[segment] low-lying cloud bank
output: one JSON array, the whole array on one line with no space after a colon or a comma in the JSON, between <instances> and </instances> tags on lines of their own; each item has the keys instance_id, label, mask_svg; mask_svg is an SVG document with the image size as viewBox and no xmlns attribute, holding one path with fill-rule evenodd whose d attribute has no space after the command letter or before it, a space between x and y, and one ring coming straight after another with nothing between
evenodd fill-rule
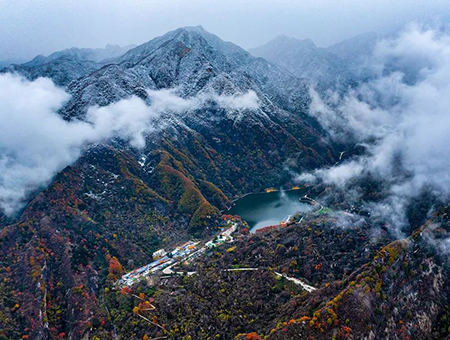
<instances>
[{"instance_id":1,"label":"low-lying cloud bank","mask_svg":"<svg viewBox=\"0 0 450 340\"><path fill-rule=\"evenodd\" d=\"M227 109L257 109L259 105L257 95L252 91L239 96L223 96L204 94L196 98L184 99L176 95L174 90L148 91L151 104L147 105L144 101L135 96L104 107L91 107L88 111L85 121L66 122L56 112L71 97L65 91L56 87L50 79L41 78L31 82L17 75L3 74L0 78L0 208L6 215L12 215L20 209L31 192L47 184L57 172L75 161L88 145L117 137L127 140L136 148L145 147L145 135L152 131L151 124L163 112L170 111L175 113L198 109L210 102L214 102L221 107Z\"/></svg>"},{"instance_id":2,"label":"low-lying cloud bank","mask_svg":"<svg viewBox=\"0 0 450 340\"><path fill-rule=\"evenodd\" d=\"M333 94L325 101L312 89L311 115L315 116L324 127L331 131L333 138L343 142L360 143L367 148L367 155L343 163L333 168L319 170L311 174L300 175L299 180L309 180L313 177L342 188L353 180L367 176L378 179L387 184L389 196L383 204L372 207L374 213L388 212L392 223L398 226L405 224L405 206L425 189L431 191L437 198L446 199L450 196L450 33L416 26L410 27L394 38L381 41L377 44L371 63L372 79L344 96Z\"/></svg>"}]
</instances>

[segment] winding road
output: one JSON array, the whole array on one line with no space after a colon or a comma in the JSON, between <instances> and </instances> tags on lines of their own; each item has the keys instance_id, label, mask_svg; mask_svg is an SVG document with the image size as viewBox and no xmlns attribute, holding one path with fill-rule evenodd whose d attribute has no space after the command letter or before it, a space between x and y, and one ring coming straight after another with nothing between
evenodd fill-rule
<instances>
[{"instance_id":1,"label":"winding road","mask_svg":"<svg viewBox=\"0 0 450 340\"><path fill-rule=\"evenodd\" d=\"M306 291L310 293L318 289L314 287L307 284L299 279L287 276L287 275L274 271L274 274L280 277L282 277L292 282L297 285L299 285ZM162 276L161 279L166 279L183 275L185 274L189 276L197 273L196 271L186 272L175 272L170 268L174 266L171 266L164 269L162 272L168 276ZM248 268L244 267L242 268L222 269L221 272L234 272L255 271L261 268Z\"/></svg>"}]
</instances>

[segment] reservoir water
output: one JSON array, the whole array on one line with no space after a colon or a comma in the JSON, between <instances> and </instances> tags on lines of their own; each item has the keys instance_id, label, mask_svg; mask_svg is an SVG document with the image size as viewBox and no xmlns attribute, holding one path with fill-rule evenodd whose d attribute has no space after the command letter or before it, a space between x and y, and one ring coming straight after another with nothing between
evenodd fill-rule
<instances>
[{"instance_id":1,"label":"reservoir water","mask_svg":"<svg viewBox=\"0 0 450 340\"><path fill-rule=\"evenodd\" d=\"M226 213L234 215L238 215L249 224L251 233L260 228L272 225L276 225L285 220L291 215L293 215L297 212L305 212L310 209L309 205L299 201L300 197L304 196L307 191L306 189L301 189L297 190L278 191L267 193L249 194L234 202L234 206Z\"/></svg>"}]
</instances>

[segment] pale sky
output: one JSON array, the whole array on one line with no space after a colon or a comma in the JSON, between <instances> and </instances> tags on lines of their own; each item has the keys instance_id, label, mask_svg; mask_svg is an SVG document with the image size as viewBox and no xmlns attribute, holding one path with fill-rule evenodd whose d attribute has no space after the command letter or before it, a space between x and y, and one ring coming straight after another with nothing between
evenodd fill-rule
<instances>
[{"instance_id":1,"label":"pale sky","mask_svg":"<svg viewBox=\"0 0 450 340\"><path fill-rule=\"evenodd\" d=\"M182 26L202 25L205 29L225 40L231 41L245 48L256 47L281 34L303 39L310 38L319 46L326 46L361 33L369 31L385 34L400 28L409 22L420 22L446 24L450 17L449 1L437 0L411 0L208 0L0 0L0 60L13 59L30 59L39 54L47 55L54 51L72 47L104 47L107 43L123 45L139 44Z\"/></svg>"}]
</instances>

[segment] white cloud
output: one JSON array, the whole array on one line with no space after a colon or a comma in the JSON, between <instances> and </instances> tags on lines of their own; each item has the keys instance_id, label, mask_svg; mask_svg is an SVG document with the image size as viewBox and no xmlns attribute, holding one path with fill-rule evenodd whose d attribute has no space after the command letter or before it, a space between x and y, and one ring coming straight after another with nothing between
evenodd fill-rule
<instances>
[{"instance_id":1,"label":"white cloud","mask_svg":"<svg viewBox=\"0 0 450 340\"><path fill-rule=\"evenodd\" d=\"M227 95L211 95L210 99L218 103L222 108L235 110L246 109L254 110L259 108L259 99L254 91L248 91L247 93L240 95L233 95L235 96Z\"/></svg>"},{"instance_id":2,"label":"white cloud","mask_svg":"<svg viewBox=\"0 0 450 340\"><path fill-rule=\"evenodd\" d=\"M443 199L449 198L450 191L450 34L416 26L411 26L397 37L378 44L373 57L374 79L368 82L339 100L334 99L332 103L325 103L316 93L313 101L312 112L326 128L333 130L336 139L364 143L368 149L368 155L327 170L319 170L315 174L327 182L343 185L349 180L369 173L390 184L390 196L387 202L390 206L390 210L400 215L404 213L405 204L420 193L423 188L430 188Z\"/></svg>"},{"instance_id":3,"label":"white cloud","mask_svg":"<svg viewBox=\"0 0 450 340\"><path fill-rule=\"evenodd\" d=\"M54 85L50 79L41 78L31 82L15 75L3 74L0 78L0 125L2 130L0 134L0 209L9 216L22 207L29 193L47 184L58 171L75 161L81 154L84 147L92 143L107 140L113 137L120 137L129 141L132 146L139 148L145 147L145 134L151 131L150 123L164 111L182 112L200 108L209 101L216 101L221 107L236 109L257 107L257 98L254 92L236 96L225 96L207 95L197 98L184 99L177 96L173 90L148 91L151 102L150 106L137 97L131 97L105 107L90 107L85 122L80 121L66 122L56 112L69 98L68 94Z\"/></svg>"},{"instance_id":4,"label":"white cloud","mask_svg":"<svg viewBox=\"0 0 450 340\"><path fill-rule=\"evenodd\" d=\"M92 123L92 127L94 134L94 139L99 140L105 140L110 138L116 136L129 140L131 145L138 148L145 147L144 133L150 129L149 123L152 118L156 117L160 113L159 109L163 109L161 104L158 108L147 106L145 102L139 98L135 97L131 97L109 105L104 107L93 107L88 110L87 117L88 122Z\"/></svg>"},{"instance_id":5,"label":"white cloud","mask_svg":"<svg viewBox=\"0 0 450 340\"><path fill-rule=\"evenodd\" d=\"M260 107L260 102L256 93L251 90L243 94L227 95L220 95L209 92L202 93L195 97L187 98L182 98L177 95L177 89L164 89L159 91L149 90L147 92L150 97L152 105L157 111L162 111L169 110L175 112L180 112L198 109L204 106L209 102L214 102L224 109L235 110L242 110L246 109L255 110Z\"/></svg>"},{"instance_id":6,"label":"white cloud","mask_svg":"<svg viewBox=\"0 0 450 340\"><path fill-rule=\"evenodd\" d=\"M335 184L341 187L344 186L347 181L351 179L361 175L364 170L364 165L359 162L352 161L354 162L345 163L339 166L328 169L320 169L315 172L316 176L320 177L325 183L330 184Z\"/></svg>"},{"instance_id":7,"label":"white cloud","mask_svg":"<svg viewBox=\"0 0 450 340\"><path fill-rule=\"evenodd\" d=\"M39 79L33 82L29 82L16 76L5 74L0 77L0 125L2 129L0 136L0 205L5 214L12 214L16 209L17 205L29 192L50 179L56 171L76 159L79 155L81 144L93 138L93 128L85 123L68 123L57 116L55 112L69 97L65 92L55 87L49 79Z\"/></svg>"},{"instance_id":8,"label":"white cloud","mask_svg":"<svg viewBox=\"0 0 450 340\"><path fill-rule=\"evenodd\" d=\"M295 174L294 180L295 182L302 183L315 183L317 179L315 178L317 177L312 174L308 173L304 173L296 175Z\"/></svg>"}]
</instances>

